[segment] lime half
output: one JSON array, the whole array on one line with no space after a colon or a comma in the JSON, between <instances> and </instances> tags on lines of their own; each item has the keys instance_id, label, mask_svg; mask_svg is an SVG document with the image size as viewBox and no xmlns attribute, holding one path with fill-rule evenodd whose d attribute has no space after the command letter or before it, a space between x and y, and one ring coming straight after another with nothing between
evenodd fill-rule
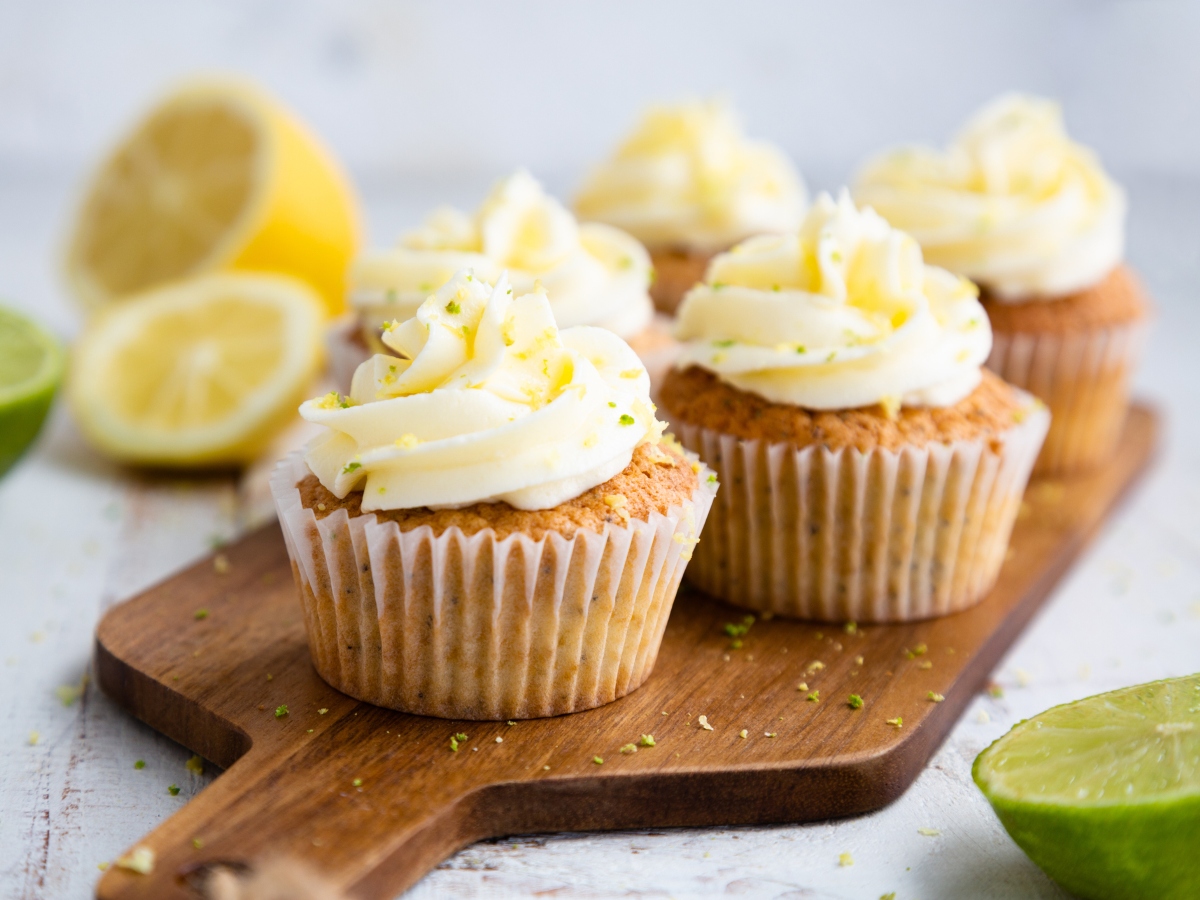
<instances>
[{"instance_id":1,"label":"lime half","mask_svg":"<svg viewBox=\"0 0 1200 900\"><path fill-rule=\"evenodd\" d=\"M0 307L0 476L7 471L38 434L62 377L64 360L61 347L53 337L30 321L12 311Z\"/></svg>"},{"instance_id":2,"label":"lime half","mask_svg":"<svg viewBox=\"0 0 1200 900\"><path fill-rule=\"evenodd\" d=\"M973 767L973 776L1011 837L1047 874L1067 890L1089 900L1200 898L1200 674L1131 687L1056 707L1018 725L979 755Z\"/></svg>"}]
</instances>

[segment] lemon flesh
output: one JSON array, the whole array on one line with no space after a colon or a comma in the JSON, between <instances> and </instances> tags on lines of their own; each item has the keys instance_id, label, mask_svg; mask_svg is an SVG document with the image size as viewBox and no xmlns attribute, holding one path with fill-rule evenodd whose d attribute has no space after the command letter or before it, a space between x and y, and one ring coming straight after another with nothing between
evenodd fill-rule
<instances>
[{"instance_id":1,"label":"lemon flesh","mask_svg":"<svg viewBox=\"0 0 1200 900\"><path fill-rule=\"evenodd\" d=\"M58 342L35 324L11 311L0 308L0 475L4 474L35 439L43 424L62 376L63 354Z\"/></svg>"},{"instance_id":2,"label":"lemon flesh","mask_svg":"<svg viewBox=\"0 0 1200 900\"><path fill-rule=\"evenodd\" d=\"M281 272L305 280L321 294L330 315L344 308L346 269L358 246L358 205L344 175L311 134L271 98L249 84L235 80L207 79L187 83L156 106L101 164L84 195L67 245L66 278L85 305L94 309L177 279L215 270L256 270Z\"/></svg>"},{"instance_id":3,"label":"lemon flesh","mask_svg":"<svg viewBox=\"0 0 1200 900\"><path fill-rule=\"evenodd\" d=\"M1077 896L1094 900L1143 897L1165 900L1200 897L1200 711L1200 674L1127 688L1057 707L1019 724L977 757L972 774L1011 837L1052 878Z\"/></svg>"},{"instance_id":4,"label":"lemon flesh","mask_svg":"<svg viewBox=\"0 0 1200 900\"><path fill-rule=\"evenodd\" d=\"M97 447L121 461L164 466L200 466L249 463L276 433L296 418L296 409L308 392L321 363L322 308L318 296L302 282L280 276L229 273L210 275L151 292L119 305L98 317L77 345L68 378L68 396L81 428Z\"/></svg>"}]
</instances>

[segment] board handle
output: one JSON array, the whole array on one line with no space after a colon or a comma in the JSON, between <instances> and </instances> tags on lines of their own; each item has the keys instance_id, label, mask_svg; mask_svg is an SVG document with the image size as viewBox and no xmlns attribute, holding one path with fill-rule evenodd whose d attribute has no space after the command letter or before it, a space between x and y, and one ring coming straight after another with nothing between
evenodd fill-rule
<instances>
[{"instance_id":1,"label":"board handle","mask_svg":"<svg viewBox=\"0 0 1200 900\"><path fill-rule=\"evenodd\" d=\"M402 745L381 745L377 737L394 714L366 705L347 704L347 710L290 753L281 756L281 746L255 745L189 803L127 852L146 846L154 855L153 871L143 874L118 867L108 870L98 883L96 895L103 900L188 900L211 895L213 871L276 873L282 878L289 860L317 873L333 889L355 898L389 898L413 883L451 852L490 833L480 812L486 786L496 782L496 771L463 765L455 779L435 778L429 764L414 764Z\"/></svg>"}]
</instances>

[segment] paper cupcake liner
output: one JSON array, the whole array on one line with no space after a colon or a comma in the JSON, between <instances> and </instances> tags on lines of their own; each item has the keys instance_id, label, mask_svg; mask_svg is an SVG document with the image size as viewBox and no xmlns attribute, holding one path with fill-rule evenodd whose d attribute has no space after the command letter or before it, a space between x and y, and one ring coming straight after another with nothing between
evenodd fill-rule
<instances>
[{"instance_id":1,"label":"paper cupcake liner","mask_svg":"<svg viewBox=\"0 0 1200 900\"><path fill-rule=\"evenodd\" d=\"M1113 455L1128 411L1130 382L1146 335L1146 324L1141 320L1126 325L1071 334L1041 333L993 333L993 347L986 366L1005 380L1041 398L1048 406L1053 417L1043 448L1034 468L1034 474L1070 474L1100 465Z\"/></svg>"},{"instance_id":2,"label":"paper cupcake liner","mask_svg":"<svg viewBox=\"0 0 1200 900\"><path fill-rule=\"evenodd\" d=\"M723 487L714 504L705 535L688 572L688 580L710 594L737 605L787 616L823 621L888 622L916 620L955 612L977 603L992 586L999 571L1027 480L1048 426L1049 413L1030 398L1030 413L1001 437L906 448L897 452L880 449L864 452L746 440L685 423L675 429L683 444L716 470Z\"/></svg>"},{"instance_id":3,"label":"paper cupcake liner","mask_svg":"<svg viewBox=\"0 0 1200 900\"><path fill-rule=\"evenodd\" d=\"M491 528L469 536L452 527L436 537L429 525L402 532L398 523L367 514L351 517L342 509L320 520L303 506L296 484L310 472L298 451L281 461L272 480L273 494L304 611L311 654L316 671L333 687L358 699L405 712L448 718L498 720L549 716L592 708L618 699L641 685L653 669L672 603L717 489L701 471L700 485L688 501L662 514L595 532L580 529L571 539L552 533L538 541L520 533L500 539Z\"/></svg>"}]
</instances>

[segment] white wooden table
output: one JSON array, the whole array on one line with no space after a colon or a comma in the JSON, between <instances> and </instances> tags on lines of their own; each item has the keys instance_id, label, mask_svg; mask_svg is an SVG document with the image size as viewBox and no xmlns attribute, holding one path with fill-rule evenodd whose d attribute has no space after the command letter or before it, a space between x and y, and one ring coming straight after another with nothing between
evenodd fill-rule
<instances>
[{"instance_id":1,"label":"white wooden table","mask_svg":"<svg viewBox=\"0 0 1200 900\"><path fill-rule=\"evenodd\" d=\"M409 896L701 896L735 894L757 897L876 898L893 890L899 900L971 897L992 900L1064 897L1007 838L969 778L974 755L1017 721L1058 703L1117 687L1200 670L1200 181L1123 174L1134 199L1129 252L1158 301L1159 315L1139 389L1168 413L1167 440L1158 467L1052 598L994 675L1005 695L979 697L911 789L887 810L852 820L799 826L543 836L486 842L461 851L414 888ZM37 447L0 483L0 697L0 896L18 898L87 898L103 864L201 791L216 772L194 775L183 766L191 753L126 716L92 686L67 706L62 700L88 669L93 626L105 608L170 573L269 513L259 496L228 479L150 478L119 470L86 449L60 405ZM70 182L57 171L0 171L0 300L26 309L66 337L79 327L52 270ZM439 185L364 185L377 235L389 235L440 195ZM849 852L855 864L840 867L838 855ZM468 201L475 186L448 196Z\"/></svg>"}]
</instances>

